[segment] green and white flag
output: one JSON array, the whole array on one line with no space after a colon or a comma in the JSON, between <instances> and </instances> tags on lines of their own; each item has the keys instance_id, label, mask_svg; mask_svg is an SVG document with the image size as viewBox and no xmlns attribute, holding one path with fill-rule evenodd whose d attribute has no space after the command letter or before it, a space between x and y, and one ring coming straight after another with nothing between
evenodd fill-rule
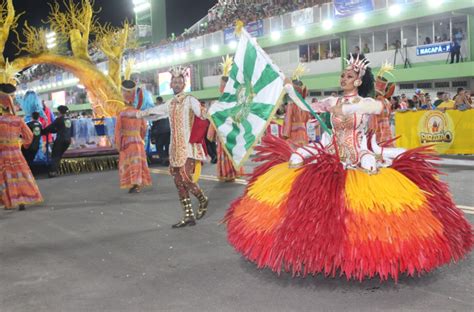
<instances>
[{"instance_id":1,"label":"green and white flag","mask_svg":"<svg viewBox=\"0 0 474 312\"><path fill-rule=\"evenodd\" d=\"M217 102L212 105L209 111L210 119L217 131L218 136L236 168L240 167L251 152L253 146L264 132L277 108L283 91L284 77L266 54L243 28L229 75L229 79L225 87L223 94Z\"/></svg>"}]
</instances>

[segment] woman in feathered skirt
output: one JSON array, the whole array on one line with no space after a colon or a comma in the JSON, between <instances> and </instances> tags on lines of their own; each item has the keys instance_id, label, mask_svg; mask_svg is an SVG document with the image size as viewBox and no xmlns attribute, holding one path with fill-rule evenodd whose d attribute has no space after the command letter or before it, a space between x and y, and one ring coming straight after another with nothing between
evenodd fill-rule
<instances>
[{"instance_id":1,"label":"woman in feathered skirt","mask_svg":"<svg viewBox=\"0 0 474 312\"><path fill-rule=\"evenodd\" d=\"M382 281L392 277L396 282L400 274L415 276L462 258L472 250L474 240L471 225L454 203L446 184L437 178L439 173L431 161L436 158L429 153L429 148L420 148L407 151L400 149L380 147L366 133L369 115L381 113L383 107L381 101L366 97L373 87L373 77L363 56L351 57L348 68L341 75L340 82L344 97L331 97L315 104L313 108L318 112L330 112L333 129L332 139L293 150L287 142L271 136L265 137L255 160L263 162L254 172L245 193L232 204L225 217L229 241L238 252L261 268L269 268L276 272L287 271L296 276L321 273L327 276L345 275L347 279L361 280L378 276ZM286 85L291 97L293 91Z\"/></svg>"}]
</instances>

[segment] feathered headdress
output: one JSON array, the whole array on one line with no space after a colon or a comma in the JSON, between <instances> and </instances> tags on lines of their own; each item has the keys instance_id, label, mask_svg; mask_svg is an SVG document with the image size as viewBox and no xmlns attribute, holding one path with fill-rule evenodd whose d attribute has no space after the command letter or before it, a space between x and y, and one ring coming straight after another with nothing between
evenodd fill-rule
<instances>
[{"instance_id":1,"label":"feathered headdress","mask_svg":"<svg viewBox=\"0 0 474 312\"><path fill-rule=\"evenodd\" d=\"M393 65L385 61L382 65L378 72L376 76L375 83L375 89L376 93L383 96L387 98L390 98L393 94L395 90L395 84L391 82L389 82L387 78L383 76L386 74L391 75L389 76L394 77L392 73L390 72L394 69Z\"/></svg>"},{"instance_id":2,"label":"feathered headdress","mask_svg":"<svg viewBox=\"0 0 474 312\"><path fill-rule=\"evenodd\" d=\"M11 64L7 60L3 68L0 68L0 92L8 94L13 94L16 90L16 86L18 82L18 75L19 69L15 67Z\"/></svg>"},{"instance_id":3,"label":"feathered headdress","mask_svg":"<svg viewBox=\"0 0 474 312\"><path fill-rule=\"evenodd\" d=\"M293 73L292 76L292 81L294 89L304 98L306 98L307 94L307 89L306 87L301 80L301 78L306 71L306 69L304 65L300 63L296 68Z\"/></svg>"},{"instance_id":4,"label":"feathered headdress","mask_svg":"<svg viewBox=\"0 0 474 312\"><path fill-rule=\"evenodd\" d=\"M172 78L182 77L185 78L188 76L188 67L183 66L179 65L181 66L174 66L169 69L169 72L172 76Z\"/></svg>"},{"instance_id":5,"label":"feathered headdress","mask_svg":"<svg viewBox=\"0 0 474 312\"><path fill-rule=\"evenodd\" d=\"M224 59L224 57L222 57L222 61L224 61L220 64L222 71L222 76L224 77L228 77L233 63L233 58L228 55L226 55Z\"/></svg>"},{"instance_id":6,"label":"feathered headdress","mask_svg":"<svg viewBox=\"0 0 474 312\"><path fill-rule=\"evenodd\" d=\"M362 59L360 59L360 53L359 55L358 53L356 58L351 54L349 59L345 59L348 65L348 69L351 69L358 73L359 77L360 78L364 76L368 66L370 63L366 58Z\"/></svg>"},{"instance_id":7,"label":"feathered headdress","mask_svg":"<svg viewBox=\"0 0 474 312\"><path fill-rule=\"evenodd\" d=\"M122 89L125 90L132 90L136 88L136 83L130 79L133 72L133 67L135 63L135 59L134 58L130 58L126 61L125 66L124 75L124 79L122 82Z\"/></svg>"},{"instance_id":8,"label":"feathered headdress","mask_svg":"<svg viewBox=\"0 0 474 312\"><path fill-rule=\"evenodd\" d=\"M10 64L7 59L4 67L0 69L0 107L3 111L4 109L10 112L10 113L15 114L15 108L14 110L13 100L11 96L15 93L16 89L16 85L18 82L18 74L19 70Z\"/></svg>"},{"instance_id":9,"label":"feathered headdress","mask_svg":"<svg viewBox=\"0 0 474 312\"><path fill-rule=\"evenodd\" d=\"M305 66L301 63L300 62L294 71L292 75L292 80L300 80L303 75L306 71L306 70Z\"/></svg>"},{"instance_id":10,"label":"feathered headdress","mask_svg":"<svg viewBox=\"0 0 474 312\"><path fill-rule=\"evenodd\" d=\"M128 58L125 64L124 76L124 80L130 80L131 76L133 72L133 67L135 63L135 59L133 58Z\"/></svg>"}]
</instances>

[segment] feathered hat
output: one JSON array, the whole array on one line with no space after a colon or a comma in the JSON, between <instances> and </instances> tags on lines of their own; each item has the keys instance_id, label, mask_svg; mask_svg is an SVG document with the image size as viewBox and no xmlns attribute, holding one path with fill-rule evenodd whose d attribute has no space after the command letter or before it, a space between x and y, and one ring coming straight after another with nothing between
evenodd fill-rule
<instances>
[{"instance_id":1,"label":"feathered hat","mask_svg":"<svg viewBox=\"0 0 474 312\"><path fill-rule=\"evenodd\" d=\"M15 93L16 89L16 85L18 82L18 74L19 70L10 64L7 59L4 67L0 69L0 104L4 109L8 110L12 113L14 113L14 109L13 100L11 96Z\"/></svg>"},{"instance_id":2,"label":"feathered hat","mask_svg":"<svg viewBox=\"0 0 474 312\"><path fill-rule=\"evenodd\" d=\"M129 59L128 59L125 65L124 75L124 79L121 84L122 88L122 90L131 91L135 89L137 85L135 84L137 83L130 79L133 71L133 66L135 62L135 59L131 58Z\"/></svg>"},{"instance_id":3,"label":"feathered hat","mask_svg":"<svg viewBox=\"0 0 474 312\"><path fill-rule=\"evenodd\" d=\"M393 77L393 74L391 73L394 69L393 65L387 62L383 63L375 78L375 90L378 95L382 95L386 98L390 98L393 94L395 90L395 85L393 82L389 82L387 78L383 76L387 75L386 74L392 77Z\"/></svg>"},{"instance_id":4,"label":"feathered hat","mask_svg":"<svg viewBox=\"0 0 474 312\"><path fill-rule=\"evenodd\" d=\"M293 73L292 76L292 81L294 89L304 98L306 98L307 94L307 87L302 83L301 78L306 71L306 69L304 65L300 63L296 68Z\"/></svg>"}]
</instances>

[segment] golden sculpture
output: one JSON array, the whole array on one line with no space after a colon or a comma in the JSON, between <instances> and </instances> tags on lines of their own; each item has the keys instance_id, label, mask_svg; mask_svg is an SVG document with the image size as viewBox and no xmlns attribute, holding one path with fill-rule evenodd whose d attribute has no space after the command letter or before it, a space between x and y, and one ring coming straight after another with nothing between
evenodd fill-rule
<instances>
[{"instance_id":1,"label":"golden sculpture","mask_svg":"<svg viewBox=\"0 0 474 312\"><path fill-rule=\"evenodd\" d=\"M36 64L51 64L59 67L74 74L86 88L95 115L99 117L115 116L123 107L123 100L120 90L122 59L123 53L126 49L135 45L130 24L126 21L121 28L115 28L109 25L99 25L96 15L101 10L95 10L93 0L83 0L79 1L69 0L62 5L57 2L51 5L51 11L45 23L49 24L50 28L56 35L56 47L48 47L46 36L49 31L45 28L37 28L30 26L25 22L22 31L25 40L20 40L17 32L17 45L19 52L26 52L30 55L15 58L11 65L17 68L26 68ZM6 61L3 55L6 41L11 31L15 32L20 14L16 14L11 0L2 0L0 8L0 67L4 69ZM89 54L89 47L91 34L95 37L95 45L105 54L109 62L108 75L104 74L92 61ZM66 55L66 42L70 43L72 55Z\"/></svg>"}]
</instances>

